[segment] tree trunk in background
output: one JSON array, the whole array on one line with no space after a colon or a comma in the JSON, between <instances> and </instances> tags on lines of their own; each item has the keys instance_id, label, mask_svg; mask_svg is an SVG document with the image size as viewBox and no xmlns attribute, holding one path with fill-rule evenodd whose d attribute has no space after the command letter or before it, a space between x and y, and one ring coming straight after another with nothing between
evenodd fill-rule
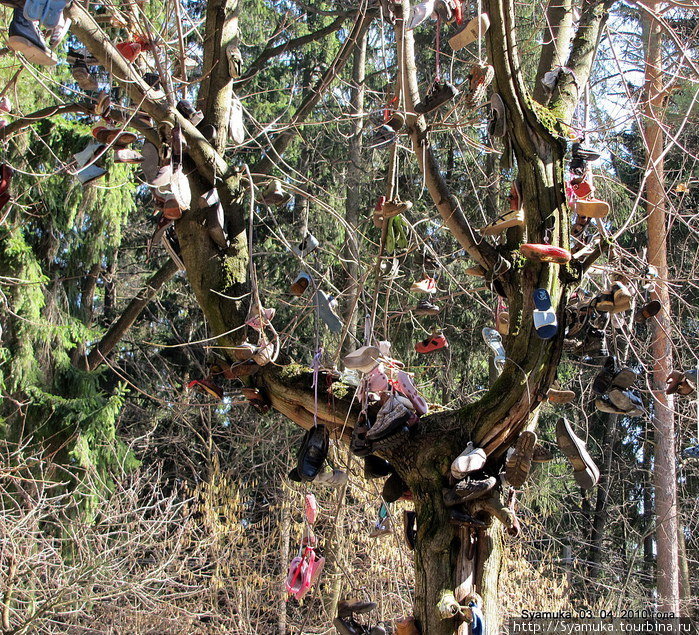
<instances>
[{"instance_id":1,"label":"tree trunk in background","mask_svg":"<svg viewBox=\"0 0 699 635\"><path fill-rule=\"evenodd\" d=\"M665 394L665 381L672 368L671 332L666 239L667 230L665 205L663 152L664 148L664 137L660 124L665 102L663 90L662 71L661 25L644 12L645 76L645 113L644 138L646 149L646 191L648 218L648 262L657 268L659 276L652 296L661 302L663 310L652 323L652 345L653 365L652 384L654 400L653 421L655 432L654 479L656 514L657 572L658 610L679 613L678 537L675 449L675 426L672 397ZM648 2L649 11L655 11L658 6L656 2Z\"/></svg>"},{"instance_id":2,"label":"tree trunk in background","mask_svg":"<svg viewBox=\"0 0 699 635\"><path fill-rule=\"evenodd\" d=\"M363 115L365 87L364 83L366 59L367 35L366 30L359 40L354 54L352 75L351 98L352 133L349 140L349 163L347 174L345 213L346 226L343 255L346 277L344 293L345 301L343 318L348 330L344 342L343 353L348 353L355 349L356 321L355 317L358 296L360 292L359 276L359 248L356 229L359 225L360 209L363 201L360 187L362 176L362 134L364 126Z\"/></svg>"},{"instance_id":3,"label":"tree trunk in background","mask_svg":"<svg viewBox=\"0 0 699 635\"><path fill-rule=\"evenodd\" d=\"M688 565L684 527L682 523L678 521L678 541L679 563L680 611L683 616L687 616L691 615L691 607L692 601L691 588L691 584Z\"/></svg>"}]
</instances>

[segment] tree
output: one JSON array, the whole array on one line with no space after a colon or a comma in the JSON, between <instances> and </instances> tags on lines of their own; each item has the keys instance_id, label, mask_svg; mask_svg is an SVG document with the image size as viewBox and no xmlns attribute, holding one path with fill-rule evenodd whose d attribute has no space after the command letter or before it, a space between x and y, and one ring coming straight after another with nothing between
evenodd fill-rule
<instances>
[{"instance_id":1,"label":"tree","mask_svg":"<svg viewBox=\"0 0 699 635\"><path fill-rule=\"evenodd\" d=\"M463 262L468 254L484 271L486 280L508 300L511 328L505 343L508 359L503 371L478 401L423 417L404 444L382 451L411 489L417 515L415 612L425 633L438 635L464 629L447 616L458 609L450 594L455 589L458 603L476 591L482 596L489 632L497 632L499 615L497 594L502 542L500 523L475 534L465 527L454 532L441 496L451 461L471 440L488 454L487 473L498 474L506 452L522 431L536 426L540 405L556 377L564 345L564 328L551 340L541 340L533 328L533 290L544 287L550 295L559 324L563 327L567 298L606 245L587 251L566 266L524 260L515 249L524 241L570 247L570 209L566 199L566 152L575 114L591 72L613 1L549 2L538 63L519 54L520 36L528 28L521 11L511 0L485 0L482 7L491 22L485 36L488 59L495 72L492 88L502 99L506 120L501 163L503 175L512 176L515 164L526 213L526 227L511 229L503 242L495 247L474 232L470 205L476 197L445 177L445 148L426 117L415 114L425 76L415 42L420 34L404 28L409 2L383 7L382 31L394 20L394 33L385 36L395 52L394 85L386 92L397 98L415 161L402 176L396 172L397 145L389 153L383 192L389 200L424 183L431 203L424 216L435 210L451 236L439 237ZM352 133L345 222L348 235L359 234L359 169L362 99L359 89L373 79L362 67L363 50L380 23L380 9L372 5L346 12L321 8L307 21L315 30L290 35L277 45L278 33L237 78L231 75L226 54L240 43L239 24L248 8L235 0L215 0L184 5L203 19L201 80L197 100L205 121L219 132L212 141L176 110L166 65L167 53L184 67L183 39L171 53L167 35L179 21L175 13L158 16L154 10L135 7L136 25L147 33L168 97L157 96L145 82L138 64L129 62L116 48L114 39L82 5L75 3L66 11L72 21L71 31L111 75L121 91L153 120L131 117L128 108L113 107L113 117L136 129L150 141L161 146L164 131L180 127L188 148L183 162L194 204L175 225L187 279L210 331L218 365L235 364L234 349L246 339L245 317L261 303L262 276L256 275L250 247L268 236L261 230L250 236L249 225L253 194L301 147L315 158L314 146L303 139L322 126L324 109L334 118L330 100L346 98L337 85L353 58ZM306 429L317 421L348 442L360 411L336 373L322 370L320 385L332 384L320 399L313 384L313 373L293 362L287 350L278 364L264 365L244 383L258 390L270 406ZM63 344L71 353L75 368L63 369L84 381L94 381L92 399L98 400L100 367L147 303L178 269L169 261L151 276L124 314L97 341L92 330ZM286 106L254 95L248 103L287 122L256 137L258 147L243 156L226 137L237 92L261 86L266 64L278 57L289 63L275 65L267 81L275 88L300 77L301 87ZM202 196L214 186L223 204L229 246L223 250L210 239ZM101 254L80 255L82 308L93 307L96 282L103 266ZM355 321L356 282L361 276L356 245L348 239L347 321ZM32 267L36 283L56 255L39 260L22 244L23 263L14 262L7 253L2 275L17 277L21 263ZM384 223L368 285L373 284L370 307L376 314L381 284L381 260L387 251L388 225ZM505 501L475 502L471 511L498 518L514 534L517 522ZM321 185L301 174L295 191L328 213L333 211L319 193ZM5 127L5 138L59 111L54 108L18 119ZM66 447L81 428L46 434L57 450ZM547 90L541 80L561 66L555 85ZM298 7L290 7L278 29L298 18ZM28 316L38 321L42 303L37 297ZM100 411L115 419L117 398ZM318 43L342 29L343 33L325 48ZM81 112L81 106L68 105L59 112ZM467 558L475 535L477 557ZM75 396L61 393L60 385L52 401ZM324 170L306 158L307 170ZM292 225L280 210L279 225ZM347 323L344 332L355 333L356 323ZM658 373L654 387L659 390L664 378ZM317 349L324 338L316 329ZM159 24L162 34L145 24ZM500 276L503 260L510 268ZM114 201L104 209L115 211Z\"/></svg>"}]
</instances>

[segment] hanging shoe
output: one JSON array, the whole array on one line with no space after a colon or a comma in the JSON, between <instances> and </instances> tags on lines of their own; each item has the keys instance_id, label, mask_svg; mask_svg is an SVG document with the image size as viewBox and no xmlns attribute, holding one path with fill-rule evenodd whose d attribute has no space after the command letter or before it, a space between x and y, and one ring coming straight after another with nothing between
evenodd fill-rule
<instances>
[{"instance_id":1,"label":"hanging shoe","mask_svg":"<svg viewBox=\"0 0 699 635\"><path fill-rule=\"evenodd\" d=\"M524 213L522 209L511 210L502 214L493 221L493 222L479 230L482 235L486 236L497 235L509 228L517 226L522 227L525 225L525 220Z\"/></svg>"},{"instance_id":2,"label":"hanging shoe","mask_svg":"<svg viewBox=\"0 0 699 635\"><path fill-rule=\"evenodd\" d=\"M318 241L309 231L304 238L299 244L298 246L292 247L292 252L301 258L305 258L316 249L319 245Z\"/></svg>"},{"instance_id":3,"label":"hanging shoe","mask_svg":"<svg viewBox=\"0 0 699 635\"><path fill-rule=\"evenodd\" d=\"M464 100L465 105L471 108L474 108L484 101L487 89L490 85L494 77L494 70L491 65L483 63L478 63L471 66L470 73L466 80L467 90L465 91Z\"/></svg>"},{"instance_id":4,"label":"hanging shoe","mask_svg":"<svg viewBox=\"0 0 699 635\"><path fill-rule=\"evenodd\" d=\"M395 471L393 467L389 462L382 458L374 455L369 455L364 458L364 466L363 473L365 478L369 480L370 479L383 478L388 476Z\"/></svg>"},{"instance_id":5,"label":"hanging shoe","mask_svg":"<svg viewBox=\"0 0 699 635\"><path fill-rule=\"evenodd\" d=\"M63 11L70 2L67 0L25 0L23 14L26 19L35 22L39 22L48 29L52 29L58 25Z\"/></svg>"},{"instance_id":6,"label":"hanging shoe","mask_svg":"<svg viewBox=\"0 0 699 635\"><path fill-rule=\"evenodd\" d=\"M86 64L82 61L76 61L71 67L71 74L82 90L87 91L96 91L100 88L94 76L90 73Z\"/></svg>"},{"instance_id":7,"label":"hanging shoe","mask_svg":"<svg viewBox=\"0 0 699 635\"><path fill-rule=\"evenodd\" d=\"M593 162L601 157L601 154L595 150L591 148L582 146L581 142L576 142L572 144L572 157L580 159Z\"/></svg>"},{"instance_id":8,"label":"hanging shoe","mask_svg":"<svg viewBox=\"0 0 699 635\"><path fill-rule=\"evenodd\" d=\"M214 243L221 249L227 249L229 245L227 234L225 230L225 219L224 208L220 202L206 208L206 225L208 234Z\"/></svg>"},{"instance_id":9,"label":"hanging shoe","mask_svg":"<svg viewBox=\"0 0 699 635\"><path fill-rule=\"evenodd\" d=\"M553 338L558 333L558 327L556 314L552 307L550 296L546 289L540 288L533 291L533 297L535 308L533 315L534 326L538 336L544 340Z\"/></svg>"},{"instance_id":10,"label":"hanging shoe","mask_svg":"<svg viewBox=\"0 0 699 635\"><path fill-rule=\"evenodd\" d=\"M356 614L366 614L376 609L377 605L376 603L369 601L347 600L341 600L337 606L337 613L338 617L343 618L350 617Z\"/></svg>"},{"instance_id":11,"label":"hanging shoe","mask_svg":"<svg viewBox=\"0 0 699 635\"><path fill-rule=\"evenodd\" d=\"M452 461L450 470L453 477L458 480L465 478L469 474L481 470L485 465L487 457L483 448L475 448L472 442L469 441L464 451Z\"/></svg>"},{"instance_id":12,"label":"hanging shoe","mask_svg":"<svg viewBox=\"0 0 699 635\"><path fill-rule=\"evenodd\" d=\"M575 392L568 390L563 390L555 388L551 388L547 393L547 400L549 403L560 404L565 404L570 403L575 400L576 396Z\"/></svg>"},{"instance_id":13,"label":"hanging shoe","mask_svg":"<svg viewBox=\"0 0 699 635\"><path fill-rule=\"evenodd\" d=\"M443 489L443 497L446 507L462 504L471 500L475 500L483 497L489 494L496 486L498 482L496 478L491 476L483 479L473 480L460 480L452 489Z\"/></svg>"},{"instance_id":14,"label":"hanging shoe","mask_svg":"<svg viewBox=\"0 0 699 635\"><path fill-rule=\"evenodd\" d=\"M378 413L374 424L367 433L367 439L372 441L384 438L390 436L394 432L407 425L413 415L408 408L404 405L394 396L390 396L386 402L381 407Z\"/></svg>"},{"instance_id":15,"label":"hanging shoe","mask_svg":"<svg viewBox=\"0 0 699 635\"><path fill-rule=\"evenodd\" d=\"M416 114L426 114L436 109L442 105L458 96L459 92L455 86L448 82L435 80L422 101L414 106Z\"/></svg>"},{"instance_id":16,"label":"hanging shoe","mask_svg":"<svg viewBox=\"0 0 699 635\"><path fill-rule=\"evenodd\" d=\"M309 274L302 270L297 276L291 284L290 286L290 290L292 294L298 297L302 296L305 292L312 282L312 278Z\"/></svg>"},{"instance_id":17,"label":"hanging shoe","mask_svg":"<svg viewBox=\"0 0 699 635\"><path fill-rule=\"evenodd\" d=\"M579 487L583 489L590 489L598 482L600 474L598 469L588 452L583 441L575 435L569 422L564 417L558 420L556 428L556 435L559 448L572 464L574 471L574 477Z\"/></svg>"},{"instance_id":18,"label":"hanging shoe","mask_svg":"<svg viewBox=\"0 0 699 635\"><path fill-rule=\"evenodd\" d=\"M423 354L429 353L444 348L448 348L449 346L448 342L443 334L435 334L430 337L416 344L415 347L416 352Z\"/></svg>"},{"instance_id":19,"label":"hanging shoe","mask_svg":"<svg viewBox=\"0 0 699 635\"><path fill-rule=\"evenodd\" d=\"M347 473L341 470L332 469L330 470L321 472L316 477L313 482L318 485L323 485L331 487L340 487L349 481Z\"/></svg>"},{"instance_id":20,"label":"hanging shoe","mask_svg":"<svg viewBox=\"0 0 699 635\"><path fill-rule=\"evenodd\" d=\"M513 452L509 454L506 463L506 478L508 482L512 487L519 488L523 485L530 472L534 449L537 441L537 435L531 431L523 431L519 436L513 448Z\"/></svg>"},{"instance_id":21,"label":"hanging shoe","mask_svg":"<svg viewBox=\"0 0 699 635\"><path fill-rule=\"evenodd\" d=\"M381 354L379 348L372 346L362 346L353 352L348 354L343 358L343 362L346 368L359 370L363 373L368 373L378 366Z\"/></svg>"},{"instance_id":22,"label":"hanging shoe","mask_svg":"<svg viewBox=\"0 0 699 635\"><path fill-rule=\"evenodd\" d=\"M435 294L437 291L437 286L436 281L433 277L426 276L419 281L413 282L409 290L414 293L420 292L428 294Z\"/></svg>"},{"instance_id":23,"label":"hanging shoe","mask_svg":"<svg viewBox=\"0 0 699 635\"><path fill-rule=\"evenodd\" d=\"M481 13L480 15L473 18L458 32L449 39L449 44L454 51L458 51L483 36L490 26L490 21L487 13Z\"/></svg>"},{"instance_id":24,"label":"hanging shoe","mask_svg":"<svg viewBox=\"0 0 699 635\"><path fill-rule=\"evenodd\" d=\"M319 318L322 319L332 333L339 333L342 331L343 323L339 316L335 312L330 298L321 290L317 290L315 296L316 311Z\"/></svg>"},{"instance_id":25,"label":"hanging shoe","mask_svg":"<svg viewBox=\"0 0 699 635\"><path fill-rule=\"evenodd\" d=\"M427 403L424 398L420 395L414 384L410 375L402 370L397 370L395 384L397 390L408 398L418 415L423 415L427 414L429 408Z\"/></svg>"},{"instance_id":26,"label":"hanging shoe","mask_svg":"<svg viewBox=\"0 0 699 635\"><path fill-rule=\"evenodd\" d=\"M92 141L81 151L73 155L79 168L80 167L84 167L91 163L94 163L102 153L105 148L104 144Z\"/></svg>"},{"instance_id":27,"label":"hanging shoe","mask_svg":"<svg viewBox=\"0 0 699 635\"><path fill-rule=\"evenodd\" d=\"M656 316L660 311L662 307L661 303L657 300L652 300L644 305L639 309L636 312L634 316L634 322L638 324L642 324L649 320L652 317Z\"/></svg>"},{"instance_id":28,"label":"hanging shoe","mask_svg":"<svg viewBox=\"0 0 699 635\"><path fill-rule=\"evenodd\" d=\"M432 303L428 300L421 300L413 310L414 313L419 316L430 316L439 314L441 308L437 305Z\"/></svg>"},{"instance_id":29,"label":"hanging shoe","mask_svg":"<svg viewBox=\"0 0 699 635\"><path fill-rule=\"evenodd\" d=\"M129 41L125 42L120 42L116 44L116 48L127 61L132 62L139 56L144 49L142 43L137 41Z\"/></svg>"},{"instance_id":30,"label":"hanging shoe","mask_svg":"<svg viewBox=\"0 0 699 635\"><path fill-rule=\"evenodd\" d=\"M37 27L35 22L29 21L23 14L22 9L16 8L13 13L13 17L8 29L8 34L7 47L14 51L22 53L29 62L45 66L54 66L59 62L55 55L46 45Z\"/></svg>"},{"instance_id":31,"label":"hanging shoe","mask_svg":"<svg viewBox=\"0 0 699 635\"><path fill-rule=\"evenodd\" d=\"M504 137L507 129L506 114L505 106L501 96L497 93L493 93L491 96L491 113L488 125L488 133L491 138Z\"/></svg>"},{"instance_id":32,"label":"hanging shoe","mask_svg":"<svg viewBox=\"0 0 699 635\"><path fill-rule=\"evenodd\" d=\"M699 444L694 446L690 446L683 449L682 454L682 458L693 459L699 459Z\"/></svg>"},{"instance_id":33,"label":"hanging shoe","mask_svg":"<svg viewBox=\"0 0 699 635\"><path fill-rule=\"evenodd\" d=\"M297 467L298 473L303 482L308 482L313 481L320 471L327 457L329 446L329 435L325 425L318 425L307 430L297 456Z\"/></svg>"},{"instance_id":34,"label":"hanging shoe","mask_svg":"<svg viewBox=\"0 0 699 635\"><path fill-rule=\"evenodd\" d=\"M77 172L77 177L80 181L82 185L86 185L106 175L108 171L95 164L91 164Z\"/></svg>"},{"instance_id":35,"label":"hanging shoe","mask_svg":"<svg viewBox=\"0 0 699 635\"><path fill-rule=\"evenodd\" d=\"M594 198L579 198L575 203L573 207L575 212L580 215L591 218L603 218L607 216L610 210L610 205L606 202L602 200Z\"/></svg>"},{"instance_id":36,"label":"hanging shoe","mask_svg":"<svg viewBox=\"0 0 699 635\"><path fill-rule=\"evenodd\" d=\"M137 164L142 163L144 159L142 155L138 152L134 150L126 148L117 148L114 154L114 163Z\"/></svg>"},{"instance_id":37,"label":"hanging shoe","mask_svg":"<svg viewBox=\"0 0 699 635\"><path fill-rule=\"evenodd\" d=\"M213 381L209 379L196 379L189 382L187 386L188 389L195 389L199 392L210 396L219 401L223 400L224 393L222 388Z\"/></svg>"},{"instance_id":38,"label":"hanging shoe","mask_svg":"<svg viewBox=\"0 0 699 635\"><path fill-rule=\"evenodd\" d=\"M177 111L186 119L192 123L192 125L197 126L204 118L203 113L195 108L190 101L182 99L177 102L176 107Z\"/></svg>"},{"instance_id":39,"label":"hanging shoe","mask_svg":"<svg viewBox=\"0 0 699 635\"><path fill-rule=\"evenodd\" d=\"M556 264L565 264L571 260L571 254L568 250L550 245L544 244L539 244L528 243L520 245L519 251L528 259L540 262L548 262Z\"/></svg>"},{"instance_id":40,"label":"hanging shoe","mask_svg":"<svg viewBox=\"0 0 699 635\"><path fill-rule=\"evenodd\" d=\"M410 12L405 23L405 30L411 30L419 26L434 12L435 0L424 0L415 6L411 6Z\"/></svg>"},{"instance_id":41,"label":"hanging shoe","mask_svg":"<svg viewBox=\"0 0 699 635\"><path fill-rule=\"evenodd\" d=\"M99 142L107 145L112 144L119 147L124 147L138 140L138 138L136 134L126 131L119 127L112 126L96 125L91 131L94 138Z\"/></svg>"},{"instance_id":42,"label":"hanging shoe","mask_svg":"<svg viewBox=\"0 0 699 635\"><path fill-rule=\"evenodd\" d=\"M506 352L504 348L501 335L494 329L490 327L484 327L482 330L482 335L485 342L489 347L493 353L494 356L493 361L495 366L499 373L501 373L504 367L506 360Z\"/></svg>"},{"instance_id":43,"label":"hanging shoe","mask_svg":"<svg viewBox=\"0 0 699 635\"><path fill-rule=\"evenodd\" d=\"M241 76L242 68L242 55L238 46L233 42L226 46L226 56L228 63L229 76L233 79L237 79Z\"/></svg>"},{"instance_id":44,"label":"hanging shoe","mask_svg":"<svg viewBox=\"0 0 699 635\"><path fill-rule=\"evenodd\" d=\"M244 144L246 137L246 130L244 124L244 114L242 102L240 100L234 93L231 100L230 117L229 115L228 130L229 140L238 145Z\"/></svg>"}]
</instances>

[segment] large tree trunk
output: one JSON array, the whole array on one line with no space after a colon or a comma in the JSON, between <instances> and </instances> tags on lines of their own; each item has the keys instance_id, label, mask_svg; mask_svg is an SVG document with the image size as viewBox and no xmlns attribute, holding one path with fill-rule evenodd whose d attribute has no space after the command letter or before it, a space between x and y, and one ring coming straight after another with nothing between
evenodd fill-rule
<instances>
[{"instance_id":1,"label":"large tree trunk","mask_svg":"<svg viewBox=\"0 0 699 635\"><path fill-rule=\"evenodd\" d=\"M667 227L665 205L663 152L664 148L664 136L660 123L665 106L665 95L663 91L661 37L661 24L644 13L645 73L646 101L644 135L647 155L646 168L646 192L648 216L648 262L657 268L658 279L652 295L661 302L663 309L652 325L652 345L653 365L652 384L654 400L653 417L655 440L654 484L655 488L657 560L657 587L659 599L658 610L679 613L678 538L675 451L675 424L672 397L665 394L665 381L672 368L670 305L666 244ZM649 2L649 11L654 11L658 5L654 2Z\"/></svg>"}]
</instances>

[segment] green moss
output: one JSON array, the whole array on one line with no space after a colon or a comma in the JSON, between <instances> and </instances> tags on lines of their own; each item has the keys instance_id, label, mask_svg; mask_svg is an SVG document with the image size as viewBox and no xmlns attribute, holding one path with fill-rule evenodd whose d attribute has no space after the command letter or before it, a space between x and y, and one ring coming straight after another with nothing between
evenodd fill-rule
<instances>
[{"instance_id":1,"label":"green moss","mask_svg":"<svg viewBox=\"0 0 699 635\"><path fill-rule=\"evenodd\" d=\"M560 138L567 138L562 123L564 119L562 106L552 108L548 108L537 102L527 95L526 100L527 104L535 115L538 121L552 136Z\"/></svg>"},{"instance_id":2,"label":"green moss","mask_svg":"<svg viewBox=\"0 0 699 635\"><path fill-rule=\"evenodd\" d=\"M351 387L341 382L334 382L330 387L330 392L335 398L342 399L349 396Z\"/></svg>"}]
</instances>

